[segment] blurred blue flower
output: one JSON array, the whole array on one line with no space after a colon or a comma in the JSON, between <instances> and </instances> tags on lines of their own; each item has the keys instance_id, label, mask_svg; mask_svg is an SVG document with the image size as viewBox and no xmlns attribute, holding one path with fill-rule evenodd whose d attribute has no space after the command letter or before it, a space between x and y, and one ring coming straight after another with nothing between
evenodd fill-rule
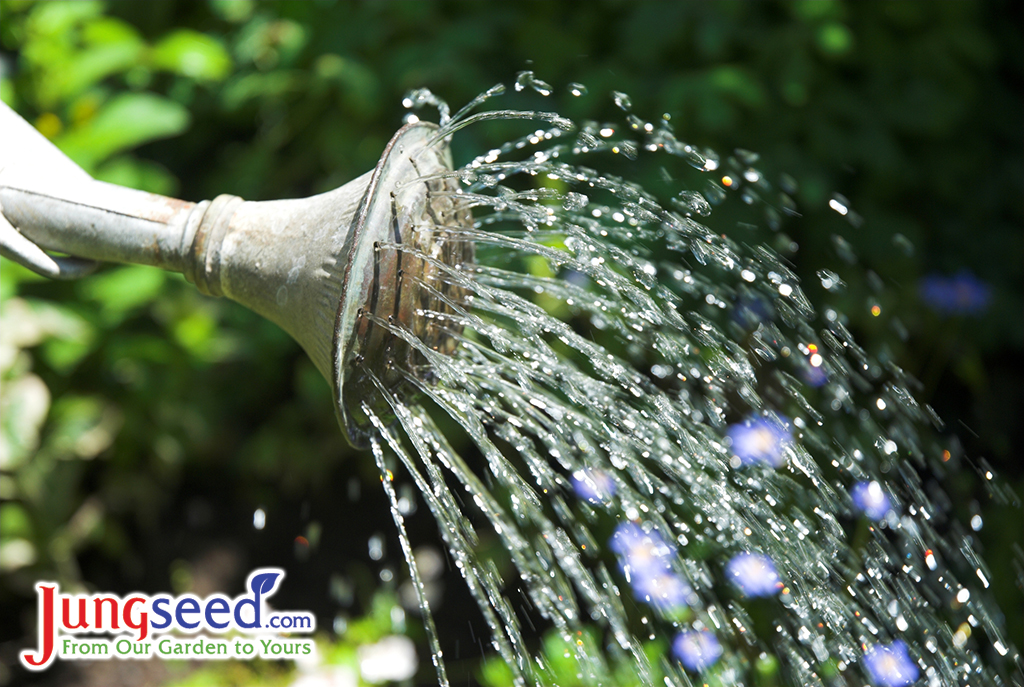
<instances>
[{"instance_id":1,"label":"blurred blue flower","mask_svg":"<svg viewBox=\"0 0 1024 687\"><path fill-rule=\"evenodd\" d=\"M919 670L917 666L908 654L907 647L903 641L898 640L888 645L877 644L867 650L864 660L865 667L875 685L879 687L905 687L915 682L919 676Z\"/></svg>"},{"instance_id":2,"label":"blurred blue flower","mask_svg":"<svg viewBox=\"0 0 1024 687\"><path fill-rule=\"evenodd\" d=\"M962 315L978 315L986 310L991 299L991 287L969 272L963 271L952 277L933 275L923 278L919 284L919 293L922 300L932 309L943 316Z\"/></svg>"},{"instance_id":3,"label":"blurred blue flower","mask_svg":"<svg viewBox=\"0 0 1024 687\"><path fill-rule=\"evenodd\" d=\"M635 596L653 606L662 610L668 610L677 609L688 605L688 601L693 589L685 582L681 576L673 572L657 570L655 571L639 571L631 578L631 582Z\"/></svg>"},{"instance_id":4,"label":"blurred blue flower","mask_svg":"<svg viewBox=\"0 0 1024 687\"><path fill-rule=\"evenodd\" d=\"M774 414L761 416L752 416L740 423L731 425L726 433L732 453L745 465L763 462L777 468L785 463L785 450L792 441L788 419Z\"/></svg>"},{"instance_id":5,"label":"blurred blue flower","mask_svg":"<svg viewBox=\"0 0 1024 687\"><path fill-rule=\"evenodd\" d=\"M818 346L814 344L809 344L806 349L801 349L805 354L805 356L794 356L793 360L799 375L804 382L810 386L817 388L825 384L828 380L828 376L824 368L824 359Z\"/></svg>"},{"instance_id":6,"label":"blurred blue flower","mask_svg":"<svg viewBox=\"0 0 1024 687\"><path fill-rule=\"evenodd\" d=\"M615 494L617 486L611 476L602 469L579 469L572 474L571 480L575 493L580 497L594 504L606 502Z\"/></svg>"},{"instance_id":7,"label":"blurred blue flower","mask_svg":"<svg viewBox=\"0 0 1024 687\"><path fill-rule=\"evenodd\" d=\"M705 630L697 631L684 631L677 635L673 642L672 648L674 654L684 667L692 671L698 672L714 664L723 653L722 645L711 632Z\"/></svg>"},{"instance_id":8,"label":"blurred blue flower","mask_svg":"<svg viewBox=\"0 0 1024 687\"><path fill-rule=\"evenodd\" d=\"M620 565L628 577L635 572L649 576L661 572L671 572L675 550L674 546L667 542L655 531L647 532L636 523L629 522L618 525L610 541L610 549L620 556Z\"/></svg>"},{"instance_id":9,"label":"blurred blue flower","mask_svg":"<svg viewBox=\"0 0 1024 687\"><path fill-rule=\"evenodd\" d=\"M735 555L728 563L726 567L727 576L746 597L761 597L774 595L783 587L776 569L771 559L767 556L760 554L746 552Z\"/></svg>"},{"instance_id":10,"label":"blurred blue flower","mask_svg":"<svg viewBox=\"0 0 1024 687\"><path fill-rule=\"evenodd\" d=\"M823 386L828 380L828 376L824 369L820 366L814 366L806 361L801 361L796 363L800 378L807 384L812 387L817 388Z\"/></svg>"},{"instance_id":11,"label":"blurred blue flower","mask_svg":"<svg viewBox=\"0 0 1024 687\"><path fill-rule=\"evenodd\" d=\"M619 565L637 598L663 610L675 609L686 605L693 589L671 568L676 552L675 547L666 541L655 531L647 532L633 522L620 524L610 540L610 547L619 557Z\"/></svg>"},{"instance_id":12,"label":"blurred blue flower","mask_svg":"<svg viewBox=\"0 0 1024 687\"><path fill-rule=\"evenodd\" d=\"M891 501L879 482L875 481L862 481L855 484L851 491L851 495L854 507L871 520L882 520L892 508Z\"/></svg>"},{"instance_id":13,"label":"blurred blue flower","mask_svg":"<svg viewBox=\"0 0 1024 687\"><path fill-rule=\"evenodd\" d=\"M743 295L735 301L734 308L732 312L732 319L743 328L750 331L754 330L763 322L772 320L774 315L772 306L766 299L756 295Z\"/></svg>"}]
</instances>

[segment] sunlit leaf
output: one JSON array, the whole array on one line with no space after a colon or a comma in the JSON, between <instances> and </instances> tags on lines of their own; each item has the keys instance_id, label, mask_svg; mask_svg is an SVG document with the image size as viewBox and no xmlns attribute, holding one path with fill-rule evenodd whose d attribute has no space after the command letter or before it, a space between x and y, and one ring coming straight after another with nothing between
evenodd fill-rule
<instances>
[{"instance_id":1,"label":"sunlit leaf","mask_svg":"<svg viewBox=\"0 0 1024 687\"><path fill-rule=\"evenodd\" d=\"M178 181L165 167L149 161L138 159L130 155L122 155L113 158L101 165L93 176L98 180L166 196L174 196L177 192L179 186Z\"/></svg>"},{"instance_id":2,"label":"sunlit leaf","mask_svg":"<svg viewBox=\"0 0 1024 687\"><path fill-rule=\"evenodd\" d=\"M154 67L177 73L195 79L216 81L225 78L231 69L232 63L227 51L219 40L211 36L191 30L176 30L154 46L151 58Z\"/></svg>"},{"instance_id":3,"label":"sunlit leaf","mask_svg":"<svg viewBox=\"0 0 1024 687\"><path fill-rule=\"evenodd\" d=\"M70 99L108 76L126 71L137 63L145 46L139 34L129 25L114 19L104 19L88 23L84 30L87 47L74 55L63 68L54 71L55 88L50 93L52 98L62 100Z\"/></svg>"},{"instance_id":4,"label":"sunlit leaf","mask_svg":"<svg viewBox=\"0 0 1024 687\"><path fill-rule=\"evenodd\" d=\"M81 283L80 292L87 299L99 301L103 318L112 323L119 322L131 311L153 300L160 292L166 282L166 273L155 268L140 266L127 266L108 271Z\"/></svg>"},{"instance_id":5,"label":"sunlit leaf","mask_svg":"<svg viewBox=\"0 0 1024 687\"><path fill-rule=\"evenodd\" d=\"M189 126L190 116L186 109L174 101L148 93L128 93L118 96L105 104L92 119L58 137L55 141L56 145L89 172L99 163L115 153L132 148L147 142L180 134Z\"/></svg>"}]
</instances>

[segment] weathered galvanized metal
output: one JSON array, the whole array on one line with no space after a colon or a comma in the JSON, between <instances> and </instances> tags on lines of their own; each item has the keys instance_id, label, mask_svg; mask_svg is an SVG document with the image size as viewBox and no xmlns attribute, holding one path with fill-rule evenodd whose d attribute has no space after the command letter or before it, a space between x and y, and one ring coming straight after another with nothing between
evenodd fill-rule
<instances>
[{"instance_id":1,"label":"weathered galvanized metal","mask_svg":"<svg viewBox=\"0 0 1024 687\"><path fill-rule=\"evenodd\" d=\"M452 313L464 297L456 273L473 260L473 245L457 234L473 220L456 202L458 183L443 174L452 168L449 148L433 123L413 123L402 128L389 143L375 169L330 192L304 199L254 202L227 194L197 204L93 180L9 108L0 104L0 129L5 143L0 151L0 246L4 255L50 278L75 278L88 273L101 261L150 265L181 273L203 293L233 299L281 326L299 342L335 391L339 419L351 443L363 446L370 429L361 405L366 402L385 412L381 388L396 392L412 378L429 379L429 356L454 350L457 332L449 319L421 316L427 312ZM60 252L72 257L55 257L45 251Z\"/></svg>"}]
</instances>

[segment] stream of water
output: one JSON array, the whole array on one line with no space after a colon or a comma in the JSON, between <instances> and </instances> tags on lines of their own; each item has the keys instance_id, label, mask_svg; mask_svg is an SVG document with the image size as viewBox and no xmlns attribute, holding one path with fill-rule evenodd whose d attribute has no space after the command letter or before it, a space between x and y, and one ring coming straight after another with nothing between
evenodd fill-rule
<instances>
[{"instance_id":1,"label":"stream of water","mask_svg":"<svg viewBox=\"0 0 1024 687\"><path fill-rule=\"evenodd\" d=\"M822 269L819 283L801 285L784 257L764 245L745 245L713 228L718 204L740 203L772 230L796 209L791 180L771 184L747 150L724 156L682 142L665 116L649 122L632 112L627 95L612 95L621 115L616 123L574 122L552 113L506 110L472 113L504 91L498 86L455 114L427 91L412 92L406 106L437 105L442 126L437 143L488 120L530 119L529 132L442 176L416 180L430 186L433 201L472 211L471 225L429 227L444 241L475 244L475 262L453 265L404 243L381 245L432 266L425 276L405 275L445 307L416 313L459 343L453 354L434 350L398 323L362 313L418 349L425 363L405 370L402 389L376 382L383 403L362 406L378 432L371 442L416 587L422 592L394 485L412 480L435 517L451 557L489 624L492 645L515 685L564 684L605 685L643 684L946 685L1006 684L1002 677L1020 657L1001 630L1001 616L987 593L990 576L968 531L948 518L948 503L932 476L969 468L937 430L942 422L913 398L914 381L890 360L873 356L850 336L843 313L813 304L803 289L823 289L821 302L843 286L838 274ZM661 164L670 196L663 200L628 180L628 168L637 158ZM441 685L449 681L434 622L423 592L421 602ZM523 72L514 88L547 97L554 88ZM550 628L543 652L534 626ZM702 179L685 187L678 168ZM837 196L832 207L844 215L852 210ZM582 97L586 87L571 83L569 93ZM553 662L551 642L563 653Z\"/></svg>"}]
</instances>

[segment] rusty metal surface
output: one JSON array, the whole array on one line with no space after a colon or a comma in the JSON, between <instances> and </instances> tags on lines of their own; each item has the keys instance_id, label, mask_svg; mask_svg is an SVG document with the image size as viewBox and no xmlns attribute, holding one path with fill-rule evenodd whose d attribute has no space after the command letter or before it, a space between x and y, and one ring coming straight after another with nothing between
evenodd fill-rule
<instances>
[{"instance_id":1,"label":"rusty metal surface","mask_svg":"<svg viewBox=\"0 0 1024 687\"><path fill-rule=\"evenodd\" d=\"M175 271L182 271L185 258L181 251L182 231L195 204L189 202L93 181L76 184L67 188L50 190L19 188L18 179L8 178L0 188L0 205L4 216L20 234L40 248L91 260L152 265Z\"/></svg>"}]
</instances>

